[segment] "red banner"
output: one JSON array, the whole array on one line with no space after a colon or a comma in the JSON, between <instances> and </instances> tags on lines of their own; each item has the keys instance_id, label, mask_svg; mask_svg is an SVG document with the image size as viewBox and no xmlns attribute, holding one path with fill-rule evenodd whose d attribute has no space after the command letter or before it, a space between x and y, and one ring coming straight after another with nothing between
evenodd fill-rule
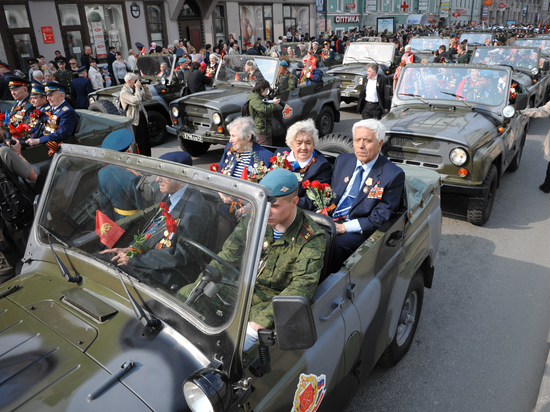
<instances>
[{"instance_id":1,"label":"red banner","mask_svg":"<svg viewBox=\"0 0 550 412\"><path fill-rule=\"evenodd\" d=\"M114 245L120 238L124 232L124 230L100 211L98 209L96 212L96 232L100 238L101 243L111 249Z\"/></svg>"}]
</instances>

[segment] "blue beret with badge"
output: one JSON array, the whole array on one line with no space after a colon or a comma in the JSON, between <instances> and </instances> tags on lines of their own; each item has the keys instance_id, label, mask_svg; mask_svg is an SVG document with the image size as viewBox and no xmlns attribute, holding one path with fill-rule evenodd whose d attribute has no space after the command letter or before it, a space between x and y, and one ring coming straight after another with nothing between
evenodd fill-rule
<instances>
[{"instance_id":1,"label":"blue beret with badge","mask_svg":"<svg viewBox=\"0 0 550 412\"><path fill-rule=\"evenodd\" d=\"M298 180L295 174L286 169L281 168L277 168L265 174L266 175L259 183L269 189L270 189L274 197L278 197L285 196L290 194L298 188L299 184Z\"/></svg>"},{"instance_id":2,"label":"blue beret with badge","mask_svg":"<svg viewBox=\"0 0 550 412\"><path fill-rule=\"evenodd\" d=\"M287 67L289 66L288 62L285 60L281 60L280 62L280 66Z\"/></svg>"},{"instance_id":3,"label":"blue beret with badge","mask_svg":"<svg viewBox=\"0 0 550 412\"><path fill-rule=\"evenodd\" d=\"M106 136L102 143L102 148L117 151L126 151L131 144L133 143L134 139L134 135L130 130L126 129L119 129L112 132Z\"/></svg>"},{"instance_id":4,"label":"blue beret with badge","mask_svg":"<svg viewBox=\"0 0 550 412\"><path fill-rule=\"evenodd\" d=\"M178 61L178 63L184 63L188 60L187 59L182 57L182 59L181 57Z\"/></svg>"},{"instance_id":5,"label":"blue beret with badge","mask_svg":"<svg viewBox=\"0 0 550 412\"><path fill-rule=\"evenodd\" d=\"M32 83L31 85L31 89L30 94L33 95L42 95L42 96L46 95L45 88L46 87L39 83Z\"/></svg>"},{"instance_id":6,"label":"blue beret with badge","mask_svg":"<svg viewBox=\"0 0 550 412\"><path fill-rule=\"evenodd\" d=\"M186 152L180 151L176 151L174 152L169 152L164 154L159 157L159 159L170 161L186 165L192 166L192 157Z\"/></svg>"},{"instance_id":7,"label":"blue beret with badge","mask_svg":"<svg viewBox=\"0 0 550 412\"><path fill-rule=\"evenodd\" d=\"M45 87L45 93L48 94L58 91L69 93L69 91L68 87L60 83L51 81L53 82L47 82L43 83Z\"/></svg>"}]
</instances>

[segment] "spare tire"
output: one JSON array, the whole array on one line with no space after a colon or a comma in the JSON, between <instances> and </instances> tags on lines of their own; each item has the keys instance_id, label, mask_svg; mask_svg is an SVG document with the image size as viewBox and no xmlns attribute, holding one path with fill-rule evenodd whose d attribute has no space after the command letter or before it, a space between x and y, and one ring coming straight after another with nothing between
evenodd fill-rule
<instances>
[{"instance_id":1,"label":"spare tire","mask_svg":"<svg viewBox=\"0 0 550 412\"><path fill-rule=\"evenodd\" d=\"M350 136L343 134L332 133L319 138L318 142L315 146L315 148L323 152L329 152L337 154L354 153L353 140Z\"/></svg>"},{"instance_id":2,"label":"spare tire","mask_svg":"<svg viewBox=\"0 0 550 412\"><path fill-rule=\"evenodd\" d=\"M94 102L89 105L88 110L102 113L115 115L119 115L119 111L116 107L111 101L105 99L101 99Z\"/></svg>"}]
</instances>

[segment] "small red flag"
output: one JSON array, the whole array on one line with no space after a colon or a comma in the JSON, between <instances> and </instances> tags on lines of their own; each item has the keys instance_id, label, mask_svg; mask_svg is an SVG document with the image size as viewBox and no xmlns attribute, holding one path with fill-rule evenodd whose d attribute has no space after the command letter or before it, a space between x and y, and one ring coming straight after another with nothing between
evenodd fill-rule
<instances>
[{"instance_id":1,"label":"small red flag","mask_svg":"<svg viewBox=\"0 0 550 412\"><path fill-rule=\"evenodd\" d=\"M99 237L101 242L109 248L112 248L114 245L120 238L124 232L124 230L114 222L110 219L103 213L97 209L96 214L96 228L95 230Z\"/></svg>"},{"instance_id":2,"label":"small red flag","mask_svg":"<svg viewBox=\"0 0 550 412\"><path fill-rule=\"evenodd\" d=\"M248 178L247 167L245 166L242 173L240 178L244 180L248 180Z\"/></svg>"}]
</instances>

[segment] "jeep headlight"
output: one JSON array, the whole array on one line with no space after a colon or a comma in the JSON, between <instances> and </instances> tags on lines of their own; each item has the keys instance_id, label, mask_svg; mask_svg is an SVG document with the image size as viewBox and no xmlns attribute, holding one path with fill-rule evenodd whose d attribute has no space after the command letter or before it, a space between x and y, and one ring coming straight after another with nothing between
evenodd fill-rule
<instances>
[{"instance_id":1,"label":"jeep headlight","mask_svg":"<svg viewBox=\"0 0 550 412\"><path fill-rule=\"evenodd\" d=\"M502 111L503 116L506 118L510 118L514 116L515 112L514 106L508 105Z\"/></svg>"},{"instance_id":2,"label":"jeep headlight","mask_svg":"<svg viewBox=\"0 0 550 412\"><path fill-rule=\"evenodd\" d=\"M532 69L532 73L533 75L537 75L539 71L539 69L535 67L535 68Z\"/></svg>"},{"instance_id":3,"label":"jeep headlight","mask_svg":"<svg viewBox=\"0 0 550 412\"><path fill-rule=\"evenodd\" d=\"M183 385L183 391L186 402L192 412L210 412L228 410L232 399L232 388L230 384L229 379L224 373L211 367L207 367L199 370L191 374L185 381Z\"/></svg>"},{"instance_id":4,"label":"jeep headlight","mask_svg":"<svg viewBox=\"0 0 550 412\"><path fill-rule=\"evenodd\" d=\"M93 97L89 97L89 103L94 103L95 102L95 98Z\"/></svg>"},{"instance_id":5,"label":"jeep headlight","mask_svg":"<svg viewBox=\"0 0 550 412\"><path fill-rule=\"evenodd\" d=\"M220 125L222 123L222 119L219 113L215 113L212 115L212 119L216 125Z\"/></svg>"},{"instance_id":6,"label":"jeep headlight","mask_svg":"<svg viewBox=\"0 0 550 412\"><path fill-rule=\"evenodd\" d=\"M359 85L363 85L363 77L361 76L360 75L357 82Z\"/></svg>"},{"instance_id":7,"label":"jeep headlight","mask_svg":"<svg viewBox=\"0 0 550 412\"><path fill-rule=\"evenodd\" d=\"M119 105L119 100L120 99L116 98L114 100L114 105L117 106Z\"/></svg>"},{"instance_id":8,"label":"jeep headlight","mask_svg":"<svg viewBox=\"0 0 550 412\"><path fill-rule=\"evenodd\" d=\"M161 78L160 81L161 85L166 85L166 78Z\"/></svg>"},{"instance_id":9,"label":"jeep headlight","mask_svg":"<svg viewBox=\"0 0 550 412\"><path fill-rule=\"evenodd\" d=\"M177 106L173 106L175 107L172 107L171 112L174 118L175 116L175 118L179 117L179 110Z\"/></svg>"},{"instance_id":10,"label":"jeep headlight","mask_svg":"<svg viewBox=\"0 0 550 412\"><path fill-rule=\"evenodd\" d=\"M453 164L457 166L461 166L465 164L467 161L467 155L466 151L461 148L456 148L451 151L450 155L450 159Z\"/></svg>"}]
</instances>

